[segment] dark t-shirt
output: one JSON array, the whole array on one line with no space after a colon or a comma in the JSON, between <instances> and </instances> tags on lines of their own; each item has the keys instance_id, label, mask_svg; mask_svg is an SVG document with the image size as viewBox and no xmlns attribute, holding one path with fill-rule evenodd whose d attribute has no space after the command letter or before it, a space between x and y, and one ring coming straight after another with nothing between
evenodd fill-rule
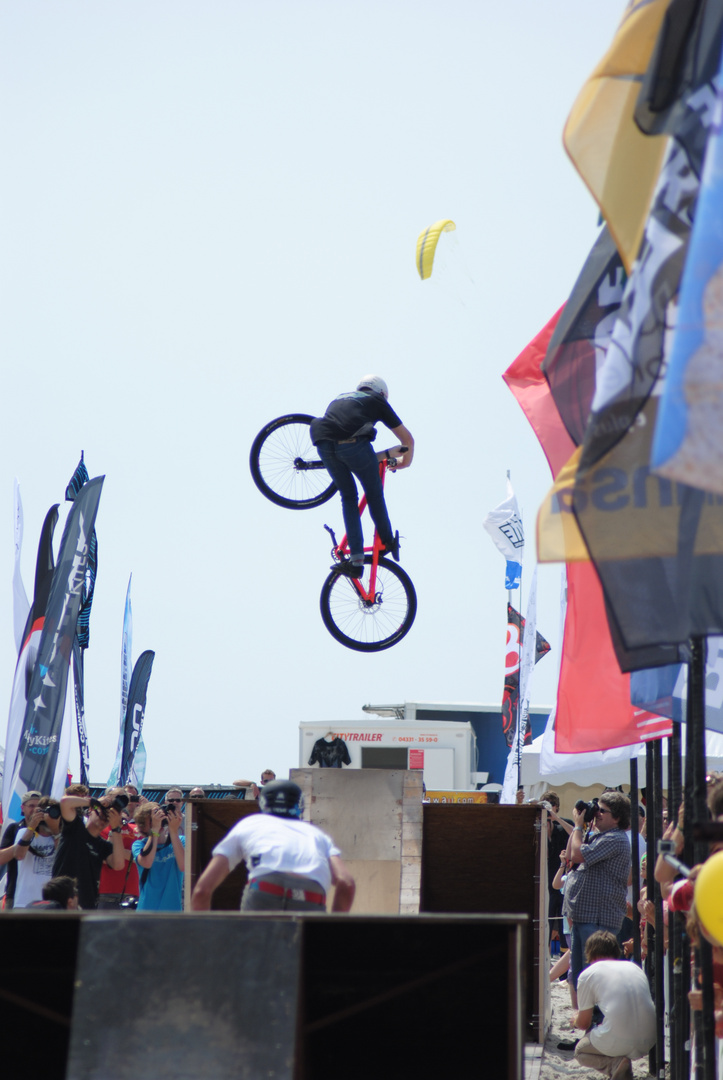
<instances>
[{"instance_id":1,"label":"dark t-shirt","mask_svg":"<svg viewBox=\"0 0 723 1080\"><path fill-rule=\"evenodd\" d=\"M376 436L375 423L381 422L391 429L398 427L402 422L383 396L375 392L357 391L341 394L330 403L323 417L313 419L310 430L313 445L324 439L343 440L355 437L372 441Z\"/></svg>"},{"instance_id":2,"label":"dark t-shirt","mask_svg":"<svg viewBox=\"0 0 723 1080\"><path fill-rule=\"evenodd\" d=\"M345 740L338 737L329 742L323 737L315 742L308 764L312 765L318 762L321 768L341 768L342 764L351 765L351 760Z\"/></svg>"},{"instance_id":3,"label":"dark t-shirt","mask_svg":"<svg viewBox=\"0 0 723 1080\"><path fill-rule=\"evenodd\" d=\"M560 853L565 850L568 842L568 834L564 828L555 821L552 825L551 835L548 841L548 889L552 891L552 882L560 866Z\"/></svg>"},{"instance_id":4,"label":"dark t-shirt","mask_svg":"<svg viewBox=\"0 0 723 1080\"><path fill-rule=\"evenodd\" d=\"M110 842L91 835L88 831L82 818L77 816L73 821L63 821L60 839L53 866L53 876L66 875L76 878L78 882L78 893L80 906L85 910L91 910L96 907L101 867L105 859L113 853L113 846Z\"/></svg>"}]
</instances>

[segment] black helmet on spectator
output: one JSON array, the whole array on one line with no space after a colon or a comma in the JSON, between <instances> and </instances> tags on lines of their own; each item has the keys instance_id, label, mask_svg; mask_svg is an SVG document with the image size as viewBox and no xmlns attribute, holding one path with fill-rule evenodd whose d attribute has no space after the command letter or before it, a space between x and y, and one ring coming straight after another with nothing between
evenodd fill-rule
<instances>
[{"instance_id":1,"label":"black helmet on spectator","mask_svg":"<svg viewBox=\"0 0 723 1080\"><path fill-rule=\"evenodd\" d=\"M259 805L262 813L283 817L296 819L300 818L303 808L303 795L299 786L290 780L281 780L268 783L262 787L259 797Z\"/></svg>"}]
</instances>

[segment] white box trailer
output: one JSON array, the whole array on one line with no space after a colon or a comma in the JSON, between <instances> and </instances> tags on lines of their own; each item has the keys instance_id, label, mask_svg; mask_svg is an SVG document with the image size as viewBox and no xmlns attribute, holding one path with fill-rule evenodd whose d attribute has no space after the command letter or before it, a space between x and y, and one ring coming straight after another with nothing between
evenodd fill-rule
<instances>
[{"instance_id":1,"label":"white box trailer","mask_svg":"<svg viewBox=\"0 0 723 1080\"><path fill-rule=\"evenodd\" d=\"M342 768L421 769L427 790L472 791L481 777L476 773L477 753L475 732L469 722L388 719L380 718L337 722L333 723L300 722L299 767L308 767L314 746L320 739L330 743L335 739L343 739L352 763Z\"/></svg>"}]
</instances>

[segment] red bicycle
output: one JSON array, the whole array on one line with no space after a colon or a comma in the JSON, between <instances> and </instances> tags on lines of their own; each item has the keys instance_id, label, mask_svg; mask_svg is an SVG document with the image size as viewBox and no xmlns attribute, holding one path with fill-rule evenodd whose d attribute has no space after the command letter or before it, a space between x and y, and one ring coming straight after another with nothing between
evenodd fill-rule
<instances>
[{"instance_id":1,"label":"red bicycle","mask_svg":"<svg viewBox=\"0 0 723 1080\"><path fill-rule=\"evenodd\" d=\"M320 600L321 615L325 625L335 639L350 649L365 652L382 651L398 643L409 631L416 617L417 599L411 579L401 567L383 556L384 549L376 529L372 545L364 548L365 568L363 578L351 578L332 569L323 585ZM336 488L311 442L309 428L313 417L307 414L291 414L274 419L259 432L251 448L250 467L253 479L260 491L275 504L290 509L306 509L322 505L334 495ZM378 453L381 482L384 486L387 469L394 469L395 455L405 451L399 446ZM350 556L346 535L338 544L333 529L325 525L332 538L332 558L338 563ZM359 504L360 515L365 511L367 500L364 494Z\"/></svg>"}]
</instances>

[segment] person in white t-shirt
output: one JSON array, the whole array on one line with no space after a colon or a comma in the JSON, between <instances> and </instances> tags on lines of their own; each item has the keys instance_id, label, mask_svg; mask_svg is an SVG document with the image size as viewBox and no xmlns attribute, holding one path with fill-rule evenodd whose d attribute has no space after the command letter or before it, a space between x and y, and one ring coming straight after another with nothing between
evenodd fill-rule
<instances>
[{"instance_id":1,"label":"person in white t-shirt","mask_svg":"<svg viewBox=\"0 0 723 1080\"><path fill-rule=\"evenodd\" d=\"M615 936L610 931L597 931L588 938L585 953L588 966L581 973L578 980L578 1011L573 1024L586 1030L575 1049L575 1058L584 1066L597 1069L613 1080L633 1080L632 1059L645 1056L656 1042L656 1015L646 975L636 964L621 959L621 951ZM593 1024L593 1014L596 1006L604 1016L601 1023Z\"/></svg>"},{"instance_id":2,"label":"person in white t-shirt","mask_svg":"<svg viewBox=\"0 0 723 1080\"><path fill-rule=\"evenodd\" d=\"M21 839L17 843L16 853L17 865L17 879L14 898L14 908L23 908L42 898L42 888L52 877L52 869L61 827L61 816L58 800L45 796L38 801L37 809L28 822L25 832L20 832Z\"/></svg>"},{"instance_id":3,"label":"person in white t-shirt","mask_svg":"<svg viewBox=\"0 0 723 1080\"><path fill-rule=\"evenodd\" d=\"M213 850L211 861L198 880L192 894L192 908L197 911L210 910L213 892L243 859L248 869L248 883L242 896L241 911L325 911L326 895L332 884L336 887L331 911L344 912L351 910L355 889L354 880L341 859L339 850L330 837L312 824L300 820L303 804L302 790L292 781L273 781L263 786L259 800L260 814L252 814L239 821Z\"/></svg>"}]
</instances>

